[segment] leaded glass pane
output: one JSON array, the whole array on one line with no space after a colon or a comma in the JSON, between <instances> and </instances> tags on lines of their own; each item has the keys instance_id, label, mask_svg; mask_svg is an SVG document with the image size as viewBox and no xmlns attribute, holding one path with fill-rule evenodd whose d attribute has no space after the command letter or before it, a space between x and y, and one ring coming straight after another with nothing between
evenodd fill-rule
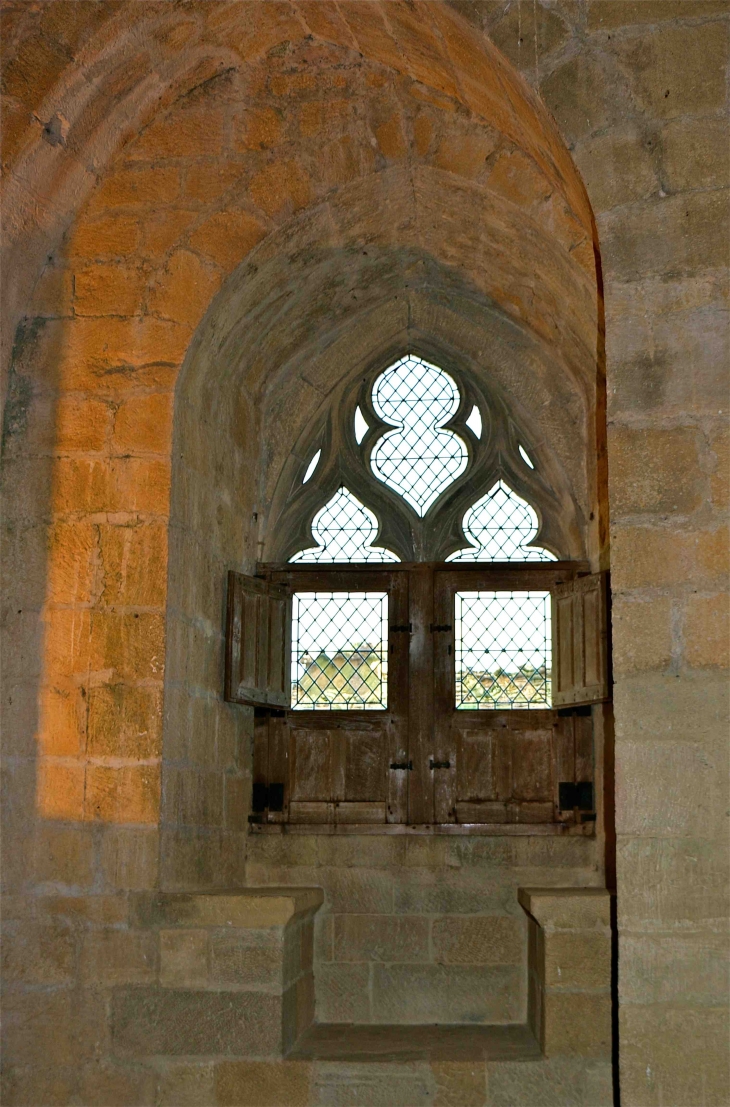
<instances>
[{"instance_id":1,"label":"leaded glass pane","mask_svg":"<svg viewBox=\"0 0 730 1107\"><path fill-rule=\"evenodd\" d=\"M314 517L311 529L319 547L302 550L291 558L291 562L396 562L400 560L395 554L384 548L370 546L377 533L378 527L376 516L359 501L344 485Z\"/></svg>"},{"instance_id":2,"label":"leaded glass pane","mask_svg":"<svg viewBox=\"0 0 730 1107\"><path fill-rule=\"evenodd\" d=\"M377 378L373 392L373 405L378 415L386 422L397 427L379 440L371 456L372 471L377 478L401 495L423 517L436 499L466 468L468 457L465 443L452 431L443 429L443 425L456 413L460 400L459 390L451 377L442 370L413 355L401 359Z\"/></svg>"},{"instance_id":3,"label":"leaded glass pane","mask_svg":"<svg viewBox=\"0 0 730 1107\"><path fill-rule=\"evenodd\" d=\"M388 610L388 592L300 592L293 595L292 648L292 708L300 710L374 710L387 708Z\"/></svg>"},{"instance_id":4,"label":"leaded glass pane","mask_svg":"<svg viewBox=\"0 0 730 1107\"><path fill-rule=\"evenodd\" d=\"M546 549L527 545L538 533L538 517L532 507L501 480L465 513L463 527L466 537L473 543L473 547L456 552L448 557L446 561L555 561L555 556Z\"/></svg>"},{"instance_id":5,"label":"leaded glass pane","mask_svg":"<svg viewBox=\"0 0 730 1107\"><path fill-rule=\"evenodd\" d=\"M551 607L549 591L472 591L455 593L455 705L457 709L530 709L551 707Z\"/></svg>"}]
</instances>

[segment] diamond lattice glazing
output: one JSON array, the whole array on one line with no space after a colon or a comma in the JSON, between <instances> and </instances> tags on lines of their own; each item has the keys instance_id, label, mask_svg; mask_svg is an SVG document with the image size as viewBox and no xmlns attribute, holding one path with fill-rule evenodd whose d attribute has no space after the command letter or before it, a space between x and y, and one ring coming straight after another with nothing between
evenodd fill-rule
<instances>
[{"instance_id":1,"label":"diamond lattice glazing","mask_svg":"<svg viewBox=\"0 0 730 1107\"><path fill-rule=\"evenodd\" d=\"M370 710L387 708L388 595L380 592L301 592L293 595L292 646L292 708L300 710Z\"/></svg>"},{"instance_id":2,"label":"diamond lattice glazing","mask_svg":"<svg viewBox=\"0 0 730 1107\"><path fill-rule=\"evenodd\" d=\"M378 526L376 516L359 501L344 485L314 517L312 525L313 536L320 546L301 551L291 558L291 562L396 562L400 559L389 550L369 545L377 534Z\"/></svg>"},{"instance_id":3,"label":"diamond lattice glazing","mask_svg":"<svg viewBox=\"0 0 730 1107\"><path fill-rule=\"evenodd\" d=\"M551 706L551 618L550 593L546 591L456 592L455 661L456 693L455 706L459 709L514 709L545 708Z\"/></svg>"},{"instance_id":4,"label":"diamond lattice glazing","mask_svg":"<svg viewBox=\"0 0 730 1107\"><path fill-rule=\"evenodd\" d=\"M527 545L538 532L538 518L532 507L512 490L504 481L499 480L492 489L466 512L463 522L463 528L467 537L474 545L449 556L446 561L552 561L557 559L546 549Z\"/></svg>"},{"instance_id":5,"label":"diamond lattice glazing","mask_svg":"<svg viewBox=\"0 0 730 1107\"><path fill-rule=\"evenodd\" d=\"M461 397L455 382L442 370L412 355L401 359L378 378L373 389L373 406L380 417L397 428L380 439L371 455L371 467L375 476L401 495L421 517L439 496L466 468L468 457L466 446L458 436L442 426L455 414Z\"/></svg>"}]
</instances>

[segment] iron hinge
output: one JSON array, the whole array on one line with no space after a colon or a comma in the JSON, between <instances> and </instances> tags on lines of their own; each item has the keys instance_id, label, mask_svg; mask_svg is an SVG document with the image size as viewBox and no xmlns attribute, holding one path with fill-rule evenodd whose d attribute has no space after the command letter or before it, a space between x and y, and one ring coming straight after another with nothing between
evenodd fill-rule
<instances>
[{"instance_id":1,"label":"iron hinge","mask_svg":"<svg viewBox=\"0 0 730 1107\"><path fill-rule=\"evenodd\" d=\"M412 622L407 624L390 625L388 630L392 633L412 633Z\"/></svg>"},{"instance_id":2,"label":"iron hinge","mask_svg":"<svg viewBox=\"0 0 730 1107\"><path fill-rule=\"evenodd\" d=\"M390 764L390 768L396 770L412 771L413 767L413 763L411 759L407 762L394 762Z\"/></svg>"},{"instance_id":3,"label":"iron hinge","mask_svg":"<svg viewBox=\"0 0 730 1107\"><path fill-rule=\"evenodd\" d=\"M442 769L448 769L452 766L450 760L438 761L431 759L429 761L429 770Z\"/></svg>"},{"instance_id":4,"label":"iron hinge","mask_svg":"<svg viewBox=\"0 0 730 1107\"><path fill-rule=\"evenodd\" d=\"M453 628L451 624L435 624L431 623L429 628L431 632L447 632L452 630Z\"/></svg>"}]
</instances>

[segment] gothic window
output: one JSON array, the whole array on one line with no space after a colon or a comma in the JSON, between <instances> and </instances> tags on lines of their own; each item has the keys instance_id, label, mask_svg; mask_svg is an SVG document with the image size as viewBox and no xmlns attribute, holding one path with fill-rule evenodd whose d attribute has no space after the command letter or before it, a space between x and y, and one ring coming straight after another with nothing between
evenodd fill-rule
<instances>
[{"instance_id":1,"label":"gothic window","mask_svg":"<svg viewBox=\"0 0 730 1107\"><path fill-rule=\"evenodd\" d=\"M454 365L447 370L411 353L336 394L284 471L272 512L269 561L260 567L264 583L231 575L227 656L227 696L266 708L257 721L254 765L260 818L264 823L417 824L546 824L581 827L582 814L561 807L561 785L592 781L592 722L574 707L607 698L605 601L601 578L587 575L585 562L561 559L564 512L540 458L504 400ZM290 681L286 702L281 681Z\"/></svg>"},{"instance_id":2,"label":"gothic window","mask_svg":"<svg viewBox=\"0 0 730 1107\"><path fill-rule=\"evenodd\" d=\"M378 529L377 521L373 512L368 509L343 485L315 516L312 523L312 531L318 544L316 548L302 550L291 558L291 562L375 562L398 561L398 557L389 551L372 545Z\"/></svg>"},{"instance_id":3,"label":"gothic window","mask_svg":"<svg viewBox=\"0 0 730 1107\"><path fill-rule=\"evenodd\" d=\"M446 561L542 561L555 560L555 556L543 548L529 545L538 531L538 520L535 511L500 479L490 491L470 508L463 519L463 528L466 536L472 544L469 548L450 555Z\"/></svg>"}]
</instances>

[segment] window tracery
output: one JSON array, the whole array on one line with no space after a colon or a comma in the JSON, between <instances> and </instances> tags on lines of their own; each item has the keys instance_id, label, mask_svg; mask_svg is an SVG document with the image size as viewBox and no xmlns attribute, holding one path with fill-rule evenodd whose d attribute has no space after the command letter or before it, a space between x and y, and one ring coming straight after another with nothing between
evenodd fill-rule
<instances>
[{"instance_id":1,"label":"window tracery","mask_svg":"<svg viewBox=\"0 0 730 1107\"><path fill-rule=\"evenodd\" d=\"M292 456L277 485L266 548L267 560L309 563L550 561L581 554L575 509L565 486L553 487L554 470L549 475L524 434L517 429L511 409L489 382L447 361L448 372L435 362L411 353L344 385L330 399Z\"/></svg>"},{"instance_id":2,"label":"window tracery","mask_svg":"<svg viewBox=\"0 0 730 1107\"><path fill-rule=\"evenodd\" d=\"M447 557L446 561L555 561L555 556L543 548L528 545L536 536L538 529L538 519L535 511L503 481L499 480L490 491L470 508L464 517L463 528L467 539L473 543L472 547L457 552Z\"/></svg>"},{"instance_id":3,"label":"window tracery","mask_svg":"<svg viewBox=\"0 0 730 1107\"><path fill-rule=\"evenodd\" d=\"M374 475L399 494L423 517L434 502L465 470L468 458L466 447L461 438L444 426L457 412L461 398L455 382L443 370L411 355L401 359L379 376L374 387L372 400L375 411L387 425L394 426L378 442L371 456L370 462Z\"/></svg>"},{"instance_id":4,"label":"window tracery","mask_svg":"<svg viewBox=\"0 0 730 1107\"><path fill-rule=\"evenodd\" d=\"M377 518L343 485L315 516L312 525L312 530L319 547L302 550L289 560L293 562L392 562L399 561L398 557L389 550L370 545L378 532Z\"/></svg>"}]
</instances>

